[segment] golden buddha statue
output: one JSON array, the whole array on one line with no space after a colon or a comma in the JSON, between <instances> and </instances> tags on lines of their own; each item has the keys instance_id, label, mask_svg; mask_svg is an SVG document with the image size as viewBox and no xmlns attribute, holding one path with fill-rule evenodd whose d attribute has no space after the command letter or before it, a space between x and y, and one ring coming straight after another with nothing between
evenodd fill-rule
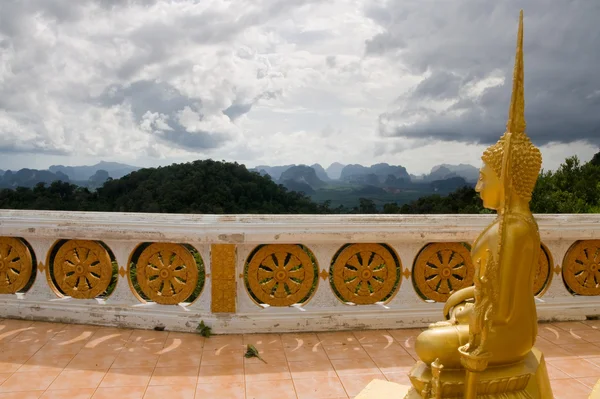
<instances>
[{"instance_id":1,"label":"golden buddha statue","mask_svg":"<svg viewBox=\"0 0 600 399\"><path fill-rule=\"evenodd\" d=\"M476 268L474 286L462 289L450 296L444 308L445 321L433 324L418 336L415 345L416 352L420 359L409 374L413 387L407 398L477 398L553 398L542 354L534 348L537 334L537 317L535 301L532 291L535 269L540 251L540 238L537 224L530 210L529 203L542 163L540 151L533 145L525 133L523 67L523 14L521 10L513 81L513 89L506 131L497 143L488 148L482 156L483 163L476 189L482 198L484 207L497 211L497 217L479 236L472 245L471 255Z\"/></svg>"}]
</instances>

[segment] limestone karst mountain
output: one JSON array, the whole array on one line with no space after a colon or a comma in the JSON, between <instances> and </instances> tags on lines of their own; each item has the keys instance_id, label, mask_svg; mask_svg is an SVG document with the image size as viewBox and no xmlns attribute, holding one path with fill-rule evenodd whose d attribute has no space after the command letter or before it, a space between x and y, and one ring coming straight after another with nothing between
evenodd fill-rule
<instances>
[{"instance_id":1,"label":"limestone karst mountain","mask_svg":"<svg viewBox=\"0 0 600 399\"><path fill-rule=\"evenodd\" d=\"M280 183L286 185L286 182L293 181L297 183L303 183L309 185L311 188L316 189L325 186L325 182L318 178L315 168L304 165L298 165L290 168L283 172L280 177L279 180Z\"/></svg>"},{"instance_id":2,"label":"limestone karst mountain","mask_svg":"<svg viewBox=\"0 0 600 399\"><path fill-rule=\"evenodd\" d=\"M335 180L339 179L342 171L345 166L345 165L338 162L333 162L326 170L326 172L329 178Z\"/></svg>"},{"instance_id":3,"label":"limestone karst mountain","mask_svg":"<svg viewBox=\"0 0 600 399\"><path fill-rule=\"evenodd\" d=\"M120 178L132 172L141 169L138 167L115 162L108 162L102 161L94 165L75 166L51 165L48 170L54 173L61 172L68 176L71 180L78 181L85 181L89 179L99 170L107 171L111 178Z\"/></svg>"},{"instance_id":4,"label":"limestone karst mountain","mask_svg":"<svg viewBox=\"0 0 600 399\"><path fill-rule=\"evenodd\" d=\"M318 163L316 163L310 166L310 167L314 169L318 178L323 181L325 182L333 179L328 175L326 170Z\"/></svg>"}]
</instances>

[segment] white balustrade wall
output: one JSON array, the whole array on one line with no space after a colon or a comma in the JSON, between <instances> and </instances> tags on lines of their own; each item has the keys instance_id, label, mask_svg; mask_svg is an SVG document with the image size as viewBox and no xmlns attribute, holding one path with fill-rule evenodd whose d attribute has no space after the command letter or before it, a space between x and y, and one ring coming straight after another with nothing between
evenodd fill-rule
<instances>
[{"instance_id":1,"label":"white balustrade wall","mask_svg":"<svg viewBox=\"0 0 600 399\"><path fill-rule=\"evenodd\" d=\"M336 297L328 279L319 278L317 287L309 301L299 306L259 306L248 293L243 276L247 256L260 244L301 244L312 250L320 270L329 271L333 256L343 245L353 243L385 243L397 253L404 270L412 271L413 261L426 244L440 242L472 242L493 219L494 215L190 215L0 210L0 237L19 237L29 243L40 267L32 269L36 275L33 284L26 292L0 295L0 318L18 318L151 329L158 326L175 331L193 331L202 320L217 333L311 331L374 328L399 328L422 327L441 319L443 304L423 300L417 293L407 272L402 276L398 292L386 303L359 305L344 303ZM186 243L197 249L203 259L207 277L202 291L197 300L187 306L145 303L135 295L128 280L129 272L119 275L115 290L105 299L77 299L58 295L47 277L47 260L53 244L60 239L95 240L104 242L113 253L119 266L126 269L132 252L141 242ZM572 294L565 286L561 272L563 257L576 241L600 239L600 215L537 215L541 238L553 258L549 286L537 301L539 320L579 320L600 315L600 296L581 296ZM237 251L235 313L211 313L211 280L218 270L212 270L211 244L235 244Z\"/></svg>"}]
</instances>

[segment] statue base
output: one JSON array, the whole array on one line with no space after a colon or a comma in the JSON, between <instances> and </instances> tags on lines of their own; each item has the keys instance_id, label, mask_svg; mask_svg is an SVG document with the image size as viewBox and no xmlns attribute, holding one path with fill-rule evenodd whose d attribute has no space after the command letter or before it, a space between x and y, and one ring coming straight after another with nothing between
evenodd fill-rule
<instances>
[{"instance_id":1,"label":"statue base","mask_svg":"<svg viewBox=\"0 0 600 399\"><path fill-rule=\"evenodd\" d=\"M477 398L486 399L547 399L553 397L543 354L534 347L523 361L516 364L505 366L488 367L485 371L477 374ZM466 371L462 369L444 369L440 376L441 398L445 399L456 398L464 398L465 377ZM410 372L409 377L413 386L410 392L406 394L403 398L421 398L421 392L429 392L431 385L432 376L431 369L425 363L418 361Z\"/></svg>"},{"instance_id":2,"label":"statue base","mask_svg":"<svg viewBox=\"0 0 600 399\"><path fill-rule=\"evenodd\" d=\"M403 385L397 383L375 379L374 379L353 399L385 399L389 398L392 399L411 398L420 399L420 395L414 396L407 396L412 389L411 386Z\"/></svg>"}]
</instances>

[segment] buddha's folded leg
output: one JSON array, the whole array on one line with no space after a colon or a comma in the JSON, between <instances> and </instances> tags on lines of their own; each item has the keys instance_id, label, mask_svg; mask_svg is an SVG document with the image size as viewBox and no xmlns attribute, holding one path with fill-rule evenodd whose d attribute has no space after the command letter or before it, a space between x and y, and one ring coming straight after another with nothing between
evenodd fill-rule
<instances>
[{"instance_id":1,"label":"buddha's folded leg","mask_svg":"<svg viewBox=\"0 0 600 399\"><path fill-rule=\"evenodd\" d=\"M448 369L456 369L461 368L460 357L458 348L468 342L468 337L469 329L468 325L454 325L456 326L441 327L429 329L421 333L417 338L415 344L416 353L423 362L429 365L437 359L438 359L443 366Z\"/></svg>"},{"instance_id":2,"label":"buddha's folded leg","mask_svg":"<svg viewBox=\"0 0 600 399\"><path fill-rule=\"evenodd\" d=\"M429 326L431 328L435 328L453 326L459 324L469 324L473 310L473 302L463 302L458 305L452 309L449 319L447 320L434 323Z\"/></svg>"}]
</instances>

